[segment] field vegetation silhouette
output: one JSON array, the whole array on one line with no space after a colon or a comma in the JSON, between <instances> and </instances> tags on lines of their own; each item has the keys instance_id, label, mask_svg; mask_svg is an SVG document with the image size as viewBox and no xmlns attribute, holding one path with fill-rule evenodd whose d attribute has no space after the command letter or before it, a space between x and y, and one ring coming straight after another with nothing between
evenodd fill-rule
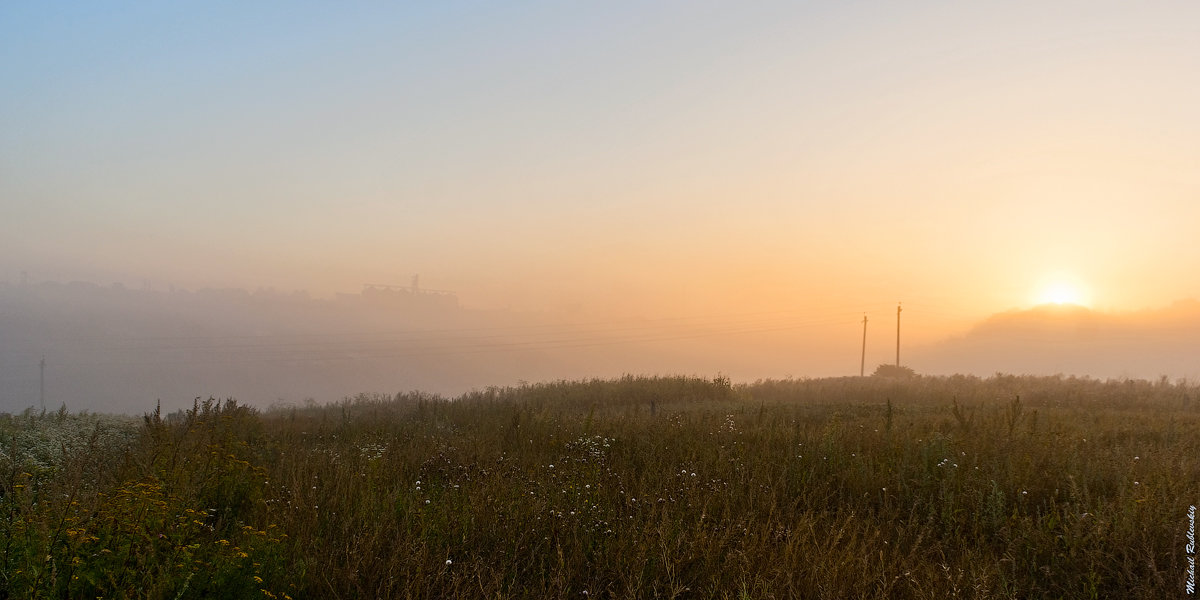
<instances>
[{"instance_id":1,"label":"field vegetation silhouette","mask_svg":"<svg viewBox=\"0 0 1200 600\"><path fill-rule=\"evenodd\" d=\"M1200 496L1200 392L1194 384L999 375L990 378L926 376L777 380L734 386L727 378L632 377L487 388L449 399L424 393L364 395L328 405L278 406L264 412L234 402L209 400L165 416L156 410L140 420L29 411L0 418L0 597L40 598L569 597L1053 598L1070 597L1162 598L1183 594L1187 506Z\"/></svg>"}]
</instances>

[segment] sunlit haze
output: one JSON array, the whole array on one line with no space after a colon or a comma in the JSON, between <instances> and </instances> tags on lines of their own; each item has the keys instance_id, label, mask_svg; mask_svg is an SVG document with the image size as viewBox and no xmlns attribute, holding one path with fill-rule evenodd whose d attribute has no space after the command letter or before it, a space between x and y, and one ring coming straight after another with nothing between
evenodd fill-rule
<instances>
[{"instance_id":1,"label":"sunlit haze","mask_svg":"<svg viewBox=\"0 0 1200 600\"><path fill-rule=\"evenodd\" d=\"M365 283L450 292L475 321L446 322L445 330L560 323L621 335L649 335L646 323L672 326L649 340L675 343L648 371L729 372L740 377L858 374L863 314L867 314L866 367L895 360L896 306L902 301L906 349L964 336L993 315L1043 304L1076 304L1115 315L1162 309L1200 294L1200 117L1200 3L1142 2L472 3L3 3L0 20L0 281L13 287L78 281L162 293L216 289L304 291L317 301L363 292ZM636 368L621 338L594 347L598 377ZM527 374L498 368L444 389L508 383ZM50 346L8 347L27 379ZM592 370L530 372L529 377L587 376ZM230 335L242 324L208 331L199 326L188 335ZM1096 375L1144 374L1117 366Z\"/></svg>"},{"instance_id":2,"label":"sunlit haze","mask_svg":"<svg viewBox=\"0 0 1200 600\"><path fill-rule=\"evenodd\" d=\"M1067 304L1081 306L1089 306L1091 302L1082 285L1068 279L1055 279L1048 282L1041 287L1036 298L1036 304L1051 304L1062 305Z\"/></svg>"}]
</instances>

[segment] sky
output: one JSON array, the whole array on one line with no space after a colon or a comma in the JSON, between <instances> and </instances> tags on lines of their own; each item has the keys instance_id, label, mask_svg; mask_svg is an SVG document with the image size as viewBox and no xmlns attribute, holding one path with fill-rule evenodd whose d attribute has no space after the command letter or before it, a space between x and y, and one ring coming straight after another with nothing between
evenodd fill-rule
<instances>
[{"instance_id":1,"label":"sky","mask_svg":"<svg viewBox=\"0 0 1200 600\"><path fill-rule=\"evenodd\" d=\"M866 312L874 323L888 323L901 300L918 341L955 335L993 314L1057 299L1117 312L1159 307L1200 295L1200 168L1200 4L1193 2L617 2L588 3L44 2L0 5L0 281L88 281L164 288L267 287L330 296L372 283L409 284L455 291L465 308L560 312L581 318L730 316L783 311L856 328ZM885 349L889 325L871 329Z\"/></svg>"}]
</instances>

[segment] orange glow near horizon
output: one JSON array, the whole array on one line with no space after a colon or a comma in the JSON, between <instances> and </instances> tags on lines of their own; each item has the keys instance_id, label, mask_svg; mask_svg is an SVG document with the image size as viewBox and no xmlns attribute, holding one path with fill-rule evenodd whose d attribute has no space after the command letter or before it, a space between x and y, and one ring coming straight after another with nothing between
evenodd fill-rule
<instances>
[{"instance_id":1,"label":"orange glow near horizon","mask_svg":"<svg viewBox=\"0 0 1200 600\"><path fill-rule=\"evenodd\" d=\"M13 93L0 95L0 282L85 281L150 289L271 288L329 299L371 283L406 285L416 273L427 288L455 291L463 308L551 314L573 321L795 313L830 330L825 338L797 329L797 340L854 339L864 311L886 349L887 327L875 327L904 300L905 344L956 335L994 314L1037 304L1079 304L1107 312L1153 308L1200 295L1200 245L1193 242L1200 217L1199 81L1180 75L1200 71L1193 23L1200 22L1200 3L1097 6L1083 20L1073 7L1019 1L1000 5L923 3L867 10L853 4L596 5L465 11L443 3L331 8L319 3L290 9L286 21L270 3L214 16L189 6L83 10L72 20L40 5L0 13L0 70Z\"/></svg>"},{"instance_id":2,"label":"orange glow near horizon","mask_svg":"<svg viewBox=\"0 0 1200 600\"><path fill-rule=\"evenodd\" d=\"M1040 305L1050 304L1057 305L1073 305L1087 307L1091 307L1091 299L1083 285L1069 278L1057 278L1046 281L1036 293L1035 304Z\"/></svg>"}]
</instances>

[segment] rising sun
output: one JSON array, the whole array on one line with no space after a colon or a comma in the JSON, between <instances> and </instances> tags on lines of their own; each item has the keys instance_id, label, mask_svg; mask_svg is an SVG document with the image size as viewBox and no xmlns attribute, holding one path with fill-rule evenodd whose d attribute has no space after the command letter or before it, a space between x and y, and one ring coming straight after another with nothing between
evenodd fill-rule
<instances>
[{"instance_id":1,"label":"rising sun","mask_svg":"<svg viewBox=\"0 0 1200 600\"><path fill-rule=\"evenodd\" d=\"M1088 301L1087 295L1080 284L1062 280L1056 280L1044 284L1037 294L1036 299L1037 304L1071 305L1088 306Z\"/></svg>"}]
</instances>

